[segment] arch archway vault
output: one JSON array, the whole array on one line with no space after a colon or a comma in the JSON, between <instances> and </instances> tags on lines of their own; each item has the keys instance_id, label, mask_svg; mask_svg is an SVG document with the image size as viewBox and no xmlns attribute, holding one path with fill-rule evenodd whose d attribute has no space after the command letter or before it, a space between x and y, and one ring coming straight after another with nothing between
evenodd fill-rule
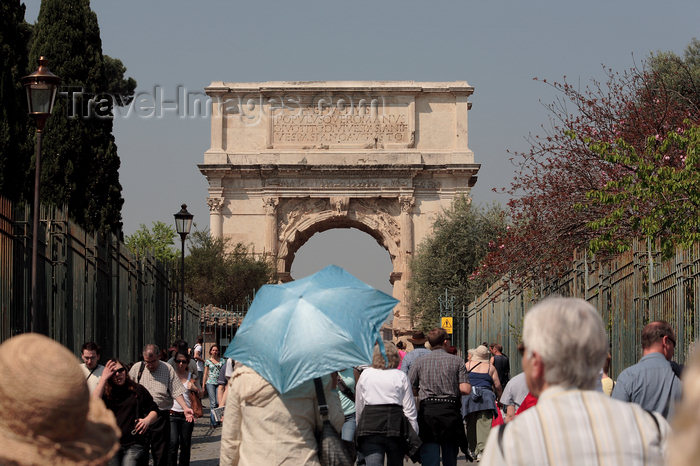
<instances>
[{"instance_id":1,"label":"arch archway vault","mask_svg":"<svg viewBox=\"0 0 700 466\"><path fill-rule=\"evenodd\" d=\"M458 195L468 196L479 168L468 145L467 116L472 88L465 82L429 83L403 82L295 82L233 83L214 82L205 90L212 100L212 120L211 145L199 167L209 184L210 229L213 234L251 245L257 253L268 254L275 259L280 280L291 280L290 270L296 252L313 234L333 228L356 228L369 234L388 251L392 262L393 295L402 302L394 310L393 330L397 335L411 331L412 323L408 312L406 284L410 277L409 264L416 247L431 230L435 218Z\"/></svg>"}]
</instances>

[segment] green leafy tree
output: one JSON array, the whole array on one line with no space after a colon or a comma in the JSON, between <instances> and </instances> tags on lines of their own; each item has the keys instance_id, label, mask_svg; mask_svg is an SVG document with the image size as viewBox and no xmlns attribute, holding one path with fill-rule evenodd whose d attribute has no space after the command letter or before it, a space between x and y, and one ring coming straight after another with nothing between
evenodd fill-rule
<instances>
[{"instance_id":1,"label":"green leafy tree","mask_svg":"<svg viewBox=\"0 0 700 466\"><path fill-rule=\"evenodd\" d=\"M497 241L506 231L506 216L500 206L481 208L473 206L466 198L462 197L455 200L450 209L439 215L433 226L433 232L420 245L415 256L411 262L411 278L409 282L411 314L416 318L420 327L427 328L435 326L439 316L438 296L444 294L446 288L455 298L455 309L465 306L486 289L489 283L479 270L479 264L491 248L498 247Z\"/></svg>"},{"instance_id":2,"label":"green leafy tree","mask_svg":"<svg viewBox=\"0 0 700 466\"><path fill-rule=\"evenodd\" d=\"M177 234L173 226L160 221L154 221L150 230L146 225L141 224L139 230L125 238L125 243L132 253L138 256L142 256L149 253L154 255L158 260L165 262L172 263L178 258L178 252L173 248L175 239Z\"/></svg>"},{"instance_id":3,"label":"green leafy tree","mask_svg":"<svg viewBox=\"0 0 700 466\"><path fill-rule=\"evenodd\" d=\"M189 254L185 260L185 293L197 302L206 305L211 304L223 306L228 305L243 305L252 293L264 284L269 283L274 279L275 275L273 264L263 257L257 256L244 245L239 243L231 248L229 239L214 238L206 231L195 231L191 236L191 243L189 247Z\"/></svg>"},{"instance_id":4,"label":"green leafy tree","mask_svg":"<svg viewBox=\"0 0 700 466\"><path fill-rule=\"evenodd\" d=\"M602 204L615 207L605 216L590 222L589 226L600 234L589 243L592 251L620 252L630 249L631 237L622 237L616 233L623 218L631 223L635 236L645 237L660 242L663 253L667 256L673 253L677 245L688 247L700 240L700 126L692 126L687 129L679 128L663 136L653 136L648 139L645 150L641 153L620 138L614 143L587 140L592 150L605 161L630 167L630 173L618 179L609 181L602 189L589 191L588 197Z\"/></svg>"},{"instance_id":5,"label":"green leafy tree","mask_svg":"<svg viewBox=\"0 0 700 466\"><path fill-rule=\"evenodd\" d=\"M0 55L2 59L0 63L0 193L11 199L20 199L24 193L27 171L30 161L31 148L27 137L29 126L25 94L20 81L27 67L27 51L31 29L24 19L25 7L19 0L8 0L0 3Z\"/></svg>"},{"instance_id":6,"label":"green leafy tree","mask_svg":"<svg viewBox=\"0 0 700 466\"><path fill-rule=\"evenodd\" d=\"M700 40L693 38L681 57L672 52L656 52L649 57L648 64L655 78L655 85L663 88L673 96L680 105L692 105L696 112L700 107Z\"/></svg>"},{"instance_id":7,"label":"green leafy tree","mask_svg":"<svg viewBox=\"0 0 700 466\"><path fill-rule=\"evenodd\" d=\"M47 124L42 154L42 199L51 203L68 206L71 216L87 229L93 231L119 231L121 227L121 209L123 202L118 172L120 163L113 135L113 106L125 104L129 97L114 98L121 92L133 92L135 81L123 78L124 68L120 61L103 56L98 21L87 0L43 0L30 47L29 68L35 66L40 55L47 56L51 70L62 78L62 96L58 98L52 115Z\"/></svg>"}]
</instances>

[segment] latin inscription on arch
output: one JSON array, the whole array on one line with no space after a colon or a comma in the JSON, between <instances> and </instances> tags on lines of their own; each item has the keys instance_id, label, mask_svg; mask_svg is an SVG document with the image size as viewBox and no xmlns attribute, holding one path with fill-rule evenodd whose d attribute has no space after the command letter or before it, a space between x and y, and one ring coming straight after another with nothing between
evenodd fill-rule
<instances>
[{"instance_id":1,"label":"latin inscription on arch","mask_svg":"<svg viewBox=\"0 0 700 466\"><path fill-rule=\"evenodd\" d=\"M361 108L349 108L306 106L289 111L279 111L274 113L271 120L271 145L275 147L284 146L294 147L315 146L350 146L366 148L380 147L380 145L395 144L405 145L410 143L412 129L407 106Z\"/></svg>"}]
</instances>

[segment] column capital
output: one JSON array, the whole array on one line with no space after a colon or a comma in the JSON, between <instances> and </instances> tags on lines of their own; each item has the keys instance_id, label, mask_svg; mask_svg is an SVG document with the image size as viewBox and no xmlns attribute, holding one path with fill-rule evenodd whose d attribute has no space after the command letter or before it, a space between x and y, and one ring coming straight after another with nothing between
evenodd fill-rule
<instances>
[{"instance_id":1,"label":"column capital","mask_svg":"<svg viewBox=\"0 0 700 466\"><path fill-rule=\"evenodd\" d=\"M263 203L263 207L266 213L266 214L271 215L275 214L277 206L278 206L279 202L279 198L275 197L263 197L262 199Z\"/></svg>"},{"instance_id":2,"label":"column capital","mask_svg":"<svg viewBox=\"0 0 700 466\"><path fill-rule=\"evenodd\" d=\"M401 206L401 211L407 213L411 213L412 210L415 204L415 198L411 196L400 196L399 198L400 208Z\"/></svg>"},{"instance_id":3,"label":"column capital","mask_svg":"<svg viewBox=\"0 0 700 466\"><path fill-rule=\"evenodd\" d=\"M224 199L221 197L209 197L207 200L207 204L211 213L221 213L221 211L224 205Z\"/></svg>"}]
</instances>

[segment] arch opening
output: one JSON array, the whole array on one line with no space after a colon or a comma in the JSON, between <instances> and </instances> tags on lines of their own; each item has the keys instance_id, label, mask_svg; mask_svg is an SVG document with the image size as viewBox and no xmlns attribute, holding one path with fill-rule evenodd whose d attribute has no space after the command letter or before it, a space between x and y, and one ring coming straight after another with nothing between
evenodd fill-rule
<instances>
[{"instance_id":1,"label":"arch opening","mask_svg":"<svg viewBox=\"0 0 700 466\"><path fill-rule=\"evenodd\" d=\"M300 278L315 272L328 265L333 264L338 265L370 285L390 295L394 292L391 277L393 269L391 257L387 250L373 235L354 227L329 227L324 230L315 232L295 251L291 259L290 271L292 278Z\"/></svg>"}]
</instances>

